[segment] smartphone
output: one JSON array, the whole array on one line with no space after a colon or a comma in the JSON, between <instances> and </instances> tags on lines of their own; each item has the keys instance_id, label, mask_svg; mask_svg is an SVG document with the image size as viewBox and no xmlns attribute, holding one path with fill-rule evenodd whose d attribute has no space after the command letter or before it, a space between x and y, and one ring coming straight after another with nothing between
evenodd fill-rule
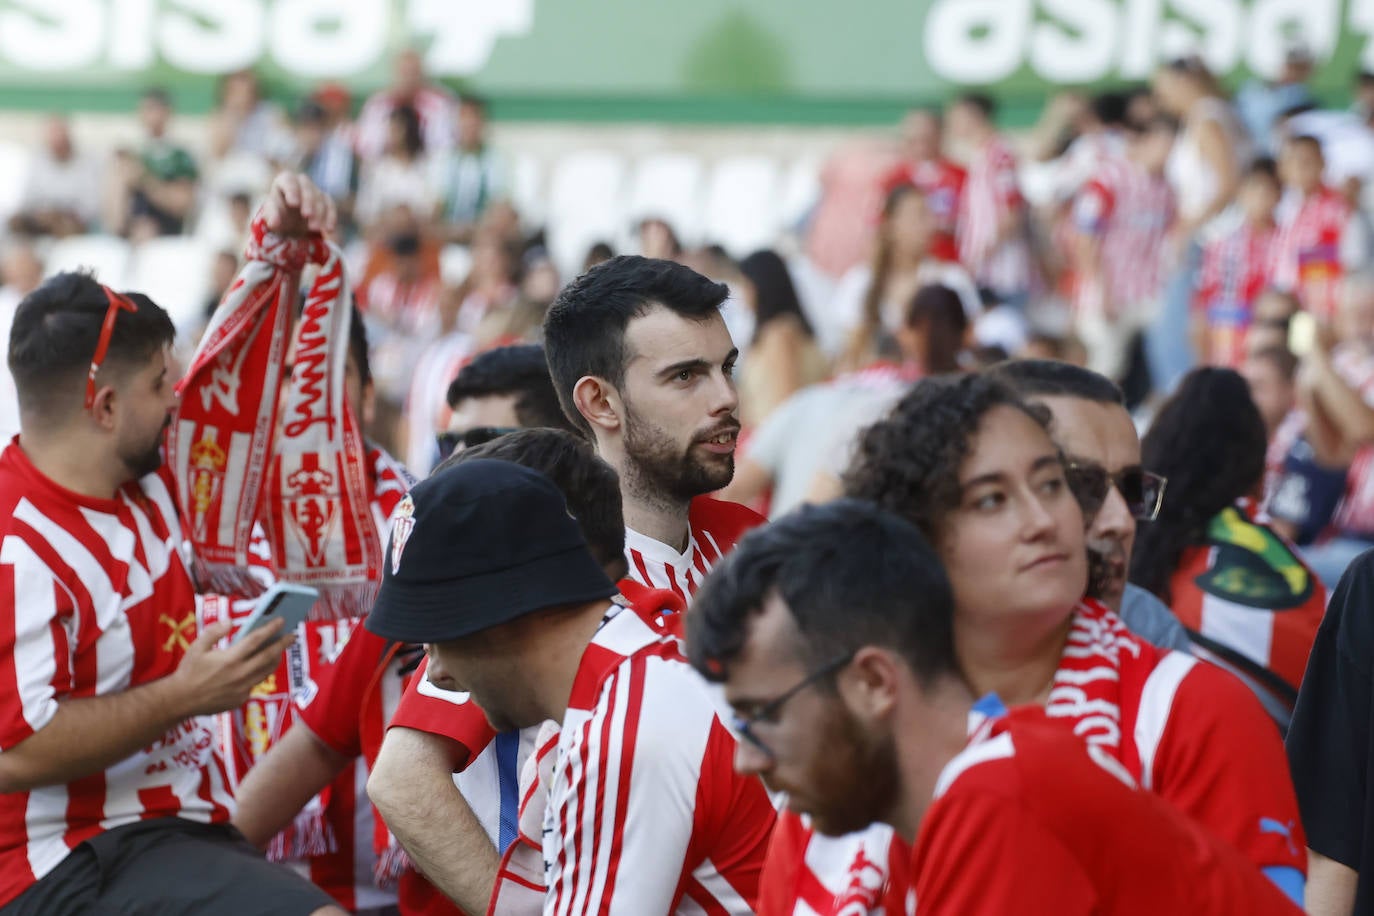
<instances>
[{"instance_id":1,"label":"smartphone","mask_svg":"<svg viewBox=\"0 0 1374 916\"><path fill-rule=\"evenodd\" d=\"M1299 311L1291 316L1289 324L1288 348L1295 357L1302 358L1309 354L1316 342L1317 324L1315 319L1309 312Z\"/></svg>"},{"instance_id":2,"label":"smartphone","mask_svg":"<svg viewBox=\"0 0 1374 916\"><path fill-rule=\"evenodd\" d=\"M240 627L231 644L236 644L253 631L277 619L285 620L282 636L291 633L306 619L309 611L319 596L318 590L310 587L291 583L277 582L270 587L258 600L251 614Z\"/></svg>"}]
</instances>

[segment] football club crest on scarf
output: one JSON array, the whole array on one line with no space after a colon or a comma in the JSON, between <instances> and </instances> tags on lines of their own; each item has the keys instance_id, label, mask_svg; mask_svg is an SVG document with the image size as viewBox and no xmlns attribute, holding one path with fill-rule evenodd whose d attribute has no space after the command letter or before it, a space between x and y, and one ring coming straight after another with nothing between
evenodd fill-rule
<instances>
[{"instance_id":1,"label":"football club crest on scarf","mask_svg":"<svg viewBox=\"0 0 1374 916\"><path fill-rule=\"evenodd\" d=\"M414 503L410 495L406 495L398 505L393 518L391 544L391 563L393 574L399 574L399 568L403 551L407 540L414 526Z\"/></svg>"}]
</instances>

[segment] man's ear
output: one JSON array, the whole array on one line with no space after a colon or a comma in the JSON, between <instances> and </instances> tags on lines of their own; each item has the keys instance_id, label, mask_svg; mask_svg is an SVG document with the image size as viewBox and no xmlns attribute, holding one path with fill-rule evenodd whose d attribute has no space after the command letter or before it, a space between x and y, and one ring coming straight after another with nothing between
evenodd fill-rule
<instances>
[{"instance_id":1,"label":"man's ear","mask_svg":"<svg viewBox=\"0 0 1374 916\"><path fill-rule=\"evenodd\" d=\"M901 676L901 661L890 651L873 646L865 646L857 651L852 662L841 674L838 685L841 696L856 716L866 720L882 719L888 717L896 706Z\"/></svg>"},{"instance_id":2,"label":"man's ear","mask_svg":"<svg viewBox=\"0 0 1374 916\"><path fill-rule=\"evenodd\" d=\"M94 402L87 412L96 424L107 430L114 425L114 415L118 398L116 388L112 385L106 384L97 388Z\"/></svg>"},{"instance_id":3,"label":"man's ear","mask_svg":"<svg viewBox=\"0 0 1374 916\"><path fill-rule=\"evenodd\" d=\"M623 403L616 388L604 379L594 376L583 376L575 385L572 392L572 400L578 411L594 431L609 432L619 431L622 427L623 419Z\"/></svg>"}]
</instances>

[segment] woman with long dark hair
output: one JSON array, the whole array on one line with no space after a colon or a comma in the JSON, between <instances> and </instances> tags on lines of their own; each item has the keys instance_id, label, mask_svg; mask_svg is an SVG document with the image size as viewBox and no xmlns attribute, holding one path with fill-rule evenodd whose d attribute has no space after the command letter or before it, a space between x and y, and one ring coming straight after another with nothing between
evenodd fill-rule
<instances>
[{"instance_id":1,"label":"woman with long dark hair","mask_svg":"<svg viewBox=\"0 0 1374 916\"><path fill-rule=\"evenodd\" d=\"M1267 438L1264 422L1243 377L1230 369L1202 368L1187 374L1173 397L1162 406L1142 443L1142 463L1169 480L1157 519L1140 527L1132 557L1130 581L1158 596L1175 611L1198 649L1246 678L1282 727L1286 727L1325 606L1325 588L1286 541L1256 517L1264 481Z\"/></svg>"},{"instance_id":2,"label":"woman with long dark hair","mask_svg":"<svg viewBox=\"0 0 1374 916\"><path fill-rule=\"evenodd\" d=\"M739 263L741 297L754 315L754 333L742 363L740 378L740 419L746 429L754 428L781 403L801 388L825 379L829 367L816 342L813 329L802 308L786 263L774 250L759 250Z\"/></svg>"},{"instance_id":3,"label":"woman with long dark hair","mask_svg":"<svg viewBox=\"0 0 1374 916\"><path fill-rule=\"evenodd\" d=\"M954 596L953 634L961 672L976 696L994 694L1007 706L1039 704L1085 741L1099 759L1158 795L1233 845L1299 901L1305 861L1302 842L1256 830L1262 816L1285 826L1298 822L1297 806L1278 734L1250 693L1229 674L1187 656L1157 648L1130 633L1114 613L1087 597L1090 568L1083 509L1106 495L1077 489L1095 478L1075 474L1049 435L1047 412L1027 405L996 380L976 374L920 380L888 416L866 431L844 482L847 496L870 500L918 525L946 566ZM786 871L792 881L830 885L838 876L815 873L827 863L849 864L861 850L869 862L888 862L875 854L895 842L885 827L839 839L814 836L791 813L782 814L762 884L771 889L770 870Z\"/></svg>"}]
</instances>

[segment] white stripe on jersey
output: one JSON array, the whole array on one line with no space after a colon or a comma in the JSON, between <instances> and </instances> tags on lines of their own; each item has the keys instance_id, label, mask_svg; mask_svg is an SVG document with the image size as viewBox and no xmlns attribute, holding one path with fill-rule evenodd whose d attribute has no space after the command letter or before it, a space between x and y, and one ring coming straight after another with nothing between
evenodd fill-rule
<instances>
[{"instance_id":1,"label":"white stripe on jersey","mask_svg":"<svg viewBox=\"0 0 1374 916\"><path fill-rule=\"evenodd\" d=\"M1243 606L1210 594L1203 594L1202 599L1200 630L1203 636L1234 650L1264 668L1270 667L1275 611Z\"/></svg>"},{"instance_id":2,"label":"white stripe on jersey","mask_svg":"<svg viewBox=\"0 0 1374 916\"><path fill-rule=\"evenodd\" d=\"M1153 768L1156 754L1169 720L1174 697L1183 680L1196 664L1194 657L1171 651L1167 653L1151 672L1145 683L1139 703L1134 732L1134 739L1141 763L1140 786L1153 791Z\"/></svg>"},{"instance_id":3,"label":"white stripe on jersey","mask_svg":"<svg viewBox=\"0 0 1374 916\"><path fill-rule=\"evenodd\" d=\"M71 852L61 830L52 831L51 824L64 822L69 799L66 786L55 786L42 791L29 793L25 812L26 832L28 839L26 851L28 863L34 875L44 875L59 864Z\"/></svg>"},{"instance_id":4,"label":"white stripe on jersey","mask_svg":"<svg viewBox=\"0 0 1374 916\"><path fill-rule=\"evenodd\" d=\"M0 563L13 566L15 571L15 606L32 607L35 612L15 616L16 633L13 659L16 670L33 673L32 677L22 681L19 698L23 715L30 728L37 731L49 722L56 713L58 704L50 686L57 672L55 644L48 623L55 618L57 606L54 591L58 584L47 568L26 543L14 536L8 536L0 547ZM68 641L74 640L75 634L70 631L70 623L64 622L69 628Z\"/></svg>"},{"instance_id":5,"label":"white stripe on jersey","mask_svg":"<svg viewBox=\"0 0 1374 916\"><path fill-rule=\"evenodd\" d=\"M964 772L979 764L1014 756L1015 749L1010 734L1005 732L992 738L969 746L949 762L939 775L933 797L938 800Z\"/></svg>"},{"instance_id":6,"label":"white stripe on jersey","mask_svg":"<svg viewBox=\"0 0 1374 916\"><path fill-rule=\"evenodd\" d=\"M693 873L692 877L710 896L716 903L732 913L748 912L749 908L748 903L719 871L711 860L707 858ZM688 899L684 898L684 904L689 903Z\"/></svg>"}]
</instances>

